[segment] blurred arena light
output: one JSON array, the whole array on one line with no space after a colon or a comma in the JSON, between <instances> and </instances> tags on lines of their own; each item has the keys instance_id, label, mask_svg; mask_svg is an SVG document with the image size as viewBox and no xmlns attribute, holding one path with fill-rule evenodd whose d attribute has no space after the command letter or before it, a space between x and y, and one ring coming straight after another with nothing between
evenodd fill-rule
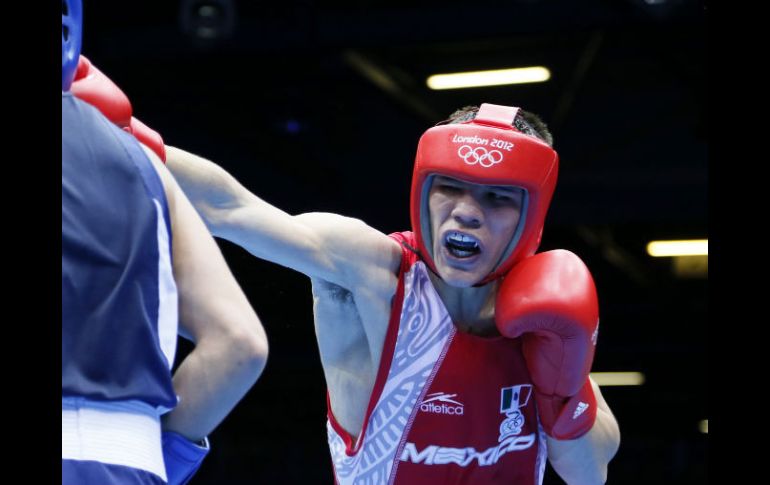
<instances>
[{"instance_id":1,"label":"blurred arena light","mask_svg":"<svg viewBox=\"0 0 770 485\"><path fill-rule=\"evenodd\" d=\"M190 37L200 46L209 46L231 36L235 27L236 13L235 1L231 0L181 0L180 5L179 19L182 31Z\"/></svg>"},{"instance_id":2,"label":"blurred arena light","mask_svg":"<svg viewBox=\"0 0 770 485\"><path fill-rule=\"evenodd\" d=\"M643 373L639 372L593 372L589 374L593 380L600 386L641 386L645 381L645 377Z\"/></svg>"},{"instance_id":3,"label":"blurred arena light","mask_svg":"<svg viewBox=\"0 0 770 485\"><path fill-rule=\"evenodd\" d=\"M694 240L653 241L647 244L647 251L650 256L657 257L692 256L708 256L708 239L696 239Z\"/></svg>"},{"instance_id":4,"label":"blurred arena light","mask_svg":"<svg viewBox=\"0 0 770 485\"><path fill-rule=\"evenodd\" d=\"M531 67L465 72L436 74L428 77L426 83L431 90L455 89L490 86L544 82L550 79L550 72L547 68L539 66Z\"/></svg>"}]
</instances>

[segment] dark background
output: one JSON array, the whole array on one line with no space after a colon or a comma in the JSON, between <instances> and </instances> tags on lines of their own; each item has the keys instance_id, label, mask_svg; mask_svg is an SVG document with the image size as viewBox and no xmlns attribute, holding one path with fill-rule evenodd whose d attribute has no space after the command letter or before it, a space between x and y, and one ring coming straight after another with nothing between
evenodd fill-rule
<instances>
[{"instance_id":1,"label":"dark background","mask_svg":"<svg viewBox=\"0 0 770 485\"><path fill-rule=\"evenodd\" d=\"M385 233L408 229L409 182L417 140L423 132L461 106L484 102L519 106L539 114L550 127L561 162L559 179L540 249L567 248L580 255L592 270L599 291L602 328L593 371L643 371L647 381L640 387L603 387L603 393L621 425L621 448L609 468L609 484L707 483L707 435L699 432L698 423L707 418L707 276L678 277L670 260L646 256L645 243L658 238L708 238L708 144L705 108L707 7L703 2L684 0L614 0L402 1L366 0L342 2L189 0L116 2L85 0L83 53L129 95L137 117L163 135L165 142L216 161L260 197L290 213L328 211L358 218ZM267 368L255 387L212 435L212 450L192 484L333 483L325 429L325 388L314 337L309 279L279 266L259 260L232 244L218 240L230 266L266 327L272 351ZM548 83L431 92L423 82L430 73L543 65L553 72ZM550 468L545 483L562 483ZM180 357L190 348L182 343Z\"/></svg>"}]
</instances>

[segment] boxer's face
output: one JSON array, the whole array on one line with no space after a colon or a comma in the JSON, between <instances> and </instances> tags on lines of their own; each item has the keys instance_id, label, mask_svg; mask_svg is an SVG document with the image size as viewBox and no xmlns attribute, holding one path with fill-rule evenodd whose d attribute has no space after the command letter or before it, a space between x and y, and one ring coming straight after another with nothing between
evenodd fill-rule
<instances>
[{"instance_id":1,"label":"boxer's face","mask_svg":"<svg viewBox=\"0 0 770 485\"><path fill-rule=\"evenodd\" d=\"M443 280L452 286L469 287L486 277L496 266L513 236L520 218L524 190L514 187L483 185L466 182L444 176L434 176L428 194L428 202L432 234L431 243L436 269Z\"/></svg>"}]
</instances>

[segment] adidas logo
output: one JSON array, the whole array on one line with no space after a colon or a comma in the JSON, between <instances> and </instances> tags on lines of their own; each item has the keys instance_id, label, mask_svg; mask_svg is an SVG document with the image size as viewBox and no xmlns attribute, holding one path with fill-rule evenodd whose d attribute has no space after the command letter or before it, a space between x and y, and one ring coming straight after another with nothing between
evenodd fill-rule
<instances>
[{"instance_id":1,"label":"adidas logo","mask_svg":"<svg viewBox=\"0 0 770 485\"><path fill-rule=\"evenodd\" d=\"M572 420L576 419L581 415L587 410L589 406L588 404L583 402L579 402L579 403L573 414Z\"/></svg>"}]
</instances>

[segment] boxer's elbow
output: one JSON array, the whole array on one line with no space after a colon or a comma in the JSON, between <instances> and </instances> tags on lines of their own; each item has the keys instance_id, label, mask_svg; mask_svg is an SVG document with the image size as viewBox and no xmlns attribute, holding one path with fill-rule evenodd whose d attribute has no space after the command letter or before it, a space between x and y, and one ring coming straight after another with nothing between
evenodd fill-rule
<instances>
[{"instance_id":1,"label":"boxer's elbow","mask_svg":"<svg viewBox=\"0 0 770 485\"><path fill-rule=\"evenodd\" d=\"M254 383L263 372L267 362L269 351L268 341L263 327L258 317L251 310L245 314L235 315L231 314L225 325L221 325L215 330L206 332L204 338L196 342L199 347L208 349L206 353L215 357L223 366L230 378L234 381Z\"/></svg>"},{"instance_id":2,"label":"boxer's elbow","mask_svg":"<svg viewBox=\"0 0 770 485\"><path fill-rule=\"evenodd\" d=\"M269 346L267 337L261 322L256 317L256 324L251 325L237 333L232 334L230 338L230 347L233 358L237 358L242 368L251 375L255 381L263 372L267 362L269 351Z\"/></svg>"}]
</instances>

